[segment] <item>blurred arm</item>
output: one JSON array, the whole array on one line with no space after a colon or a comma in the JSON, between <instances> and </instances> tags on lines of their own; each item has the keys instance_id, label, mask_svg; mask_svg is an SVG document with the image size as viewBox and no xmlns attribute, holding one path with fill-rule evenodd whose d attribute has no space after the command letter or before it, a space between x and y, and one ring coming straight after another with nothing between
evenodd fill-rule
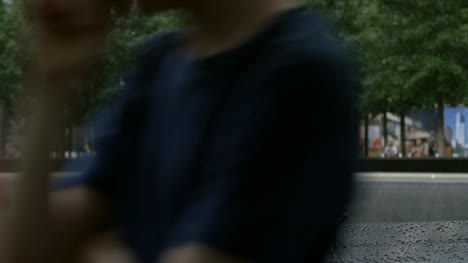
<instances>
[{"instance_id":1,"label":"blurred arm","mask_svg":"<svg viewBox=\"0 0 468 263\"><path fill-rule=\"evenodd\" d=\"M21 168L21 175L17 182L10 216L6 223L6 234L1 236L0 262L16 263L45 262L73 262L76 250L84 239L94 232L105 214L105 205L101 197L90 191L79 189L50 194L50 174L54 168L49 158L52 140L51 135L63 128L66 121L64 111L69 102L77 99L72 88L83 76L96 60L110 30L110 9L116 3L111 1L97 1L81 0L73 1L27 0L25 4L25 13L31 23L31 41L32 53L25 85L34 102L29 106L27 135L24 143L26 147ZM127 2L123 0L117 3Z\"/></svg>"},{"instance_id":2,"label":"blurred arm","mask_svg":"<svg viewBox=\"0 0 468 263\"><path fill-rule=\"evenodd\" d=\"M74 262L77 258L80 246L90 235L94 234L104 219L106 212L105 203L99 195L90 191L81 189L68 190L50 194L50 176L53 166L48 157L51 140L49 135L62 124L64 114L57 114L61 108L56 106L58 102L44 99L36 106L31 118L32 121L26 143L28 147L25 153L22 168L22 173L17 182L10 215L5 224L6 232L2 237L1 243L3 251L0 255L1 262L17 263L44 262Z\"/></svg>"},{"instance_id":3,"label":"blurred arm","mask_svg":"<svg viewBox=\"0 0 468 263\"><path fill-rule=\"evenodd\" d=\"M350 100L351 85L341 64L327 57L291 65L278 72L265 82L264 88L245 96L219 120L217 134L212 139L214 149L211 158L207 156L206 167L202 170L203 182L187 203L175 224L166 245L168 249L157 263L202 263L211 262L230 263L258 261L265 262L285 262L316 261L325 256L330 240L335 233L337 221L349 199L351 187L355 135L354 118ZM327 114L321 114L324 107L328 107Z\"/></svg>"},{"instance_id":4,"label":"blurred arm","mask_svg":"<svg viewBox=\"0 0 468 263\"><path fill-rule=\"evenodd\" d=\"M83 188L74 188L76 189L65 190L52 194L49 227L48 229L50 238L46 257L50 259L46 262L58 263L67 262L75 262L80 259L83 247L91 238L100 233L101 227L106 221L108 213L108 207L104 198L97 193Z\"/></svg>"},{"instance_id":5,"label":"blurred arm","mask_svg":"<svg viewBox=\"0 0 468 263\"><path fill-rule=\"evenodd\" d=\"M159 262L164 263L244 263L249 262L232 256L196 243L195 243L176 248L168 251L164 254Z\"/></svg>"}]
</instances>

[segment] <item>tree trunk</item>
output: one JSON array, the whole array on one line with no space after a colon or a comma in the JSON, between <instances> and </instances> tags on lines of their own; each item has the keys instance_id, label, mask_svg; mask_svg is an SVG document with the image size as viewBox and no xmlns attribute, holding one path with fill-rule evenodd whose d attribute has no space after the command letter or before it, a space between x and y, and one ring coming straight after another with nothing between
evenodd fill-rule
<instances>
[{"instance_id":1,"label":"tree trunk","mask_svg":"<svg viewBox=\"0 0 468 263\"><path fill-rule=\"evenodd\" d=\"M0 150L1 156L4 156L4 146L7 140L9 124L9 119L4 109L2 107L1 111L0 132Z\"/></svg>"},{"instance_id":2,"label":"tree trunk","mask_svg":"<svg viewBox=\"0 0 468 263\"><path fill-rule=\"evenodd\" d=\"M436 140L439 157L446 157L445 154L445 139L444 118L444 100L442 96L440 96L440 98L437 103L437 129Z\"/></svg>"},{"instance_id":3,"label":"tree trunk","mask_svg":"<svg viewBox=\"0 0 468 263\"><path fill-rule=\"evenodd\" d=\"M364 117L364 156L367 157L369 156L369 118L368 114L365 114Z\"/></svg>"},{"instance_id":4,"label":"tree trunk","mask_svg":"<svg viewBox=\"0 0 468 263\"><path fill-rule=\"evenodd\" d=\"M387 144L388 140L388 121L387 114L386 110L383 114L383 135L384 139L383 144L384 148Z\"/></svg>"},{"instance_id":5,"label":"tree trunk","mask_svg":"<svg viewBox=\"0 0 468 263\"><path fill-rule=\"evenodd\" d=\"M62 155L66 158L70 158L71 157L72 145L72 135L73 137L72 130L71 115L69 110L67 109L64 114L65 114L64 129L63 127L64 133L63 142L64 146L63 147L63 151Z\"/></svg>"},{"instance_id":6,"label":"tree trunk","mask_svg":"<svg viewBox=\"0 0 468 263\"><path fill-rule=\"evenodd\" d=\"M68 123L64 120L57 131L59 131L59 138L57 148L58 158L62 160L66 158L66 153L68 149ZM68 119L68 112L64 110L63 115L63 119L66 120Z\"/></svg>"},{"instance_id":7,"label":"tree trunk","mask_svg":"<svg viewBox=\"0 0 468 263\"><path fill-rule=\"evenodd\" d=\"M66 158L71 158L72 144L72 135L73 137L72 129L70 125L71 124L67 124L65 130L66 130L65 145L65 152L69 154L67 154L68 157Z\"/></svg>"},{"instance_id":8,"label":"tree trunk","mask_svg":"<svg viewBox=\"0 0 468 263\"><path fill-rule=\"evenodd\" d=\"M403 157L406 157L407 155L406 142L406 128L405 115L406 114L402 113L400 115L400 129L401 147L401 153Z\"/></svg>"},{"instance_id":9,"label":"tree trunk","mask_svg":"<svg viewBox=\"0 0 468 263\"><path fill-rule=\"evenodd\" d=\"M62 125L58 131L56 132L60 133L58 135L59 140L57 140L57 148L56 146L57 154L57 158L61 159L62 161L65 157L66 145L67 138L66 129L66 125Z\"/></svg>"}]
</instances>

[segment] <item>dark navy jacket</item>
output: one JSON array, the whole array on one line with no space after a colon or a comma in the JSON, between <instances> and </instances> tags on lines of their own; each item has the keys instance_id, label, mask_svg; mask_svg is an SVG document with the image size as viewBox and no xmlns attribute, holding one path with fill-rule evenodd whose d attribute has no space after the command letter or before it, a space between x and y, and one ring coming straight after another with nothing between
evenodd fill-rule
<instances>
[{"instance_id":1,"label":"dark navy jacket","mask_svg":"<svg viewBox=\"0 0 468 263\"><path fill-rule=\"evenodd\" d=\"M115 108L100 141L98 155L91 168L84 176L86 185L107 195L113 203L114 221L125 241L143 263L153 263L163 250L194 242L200 243L231 254L258 262L316 262L323 257L330 238L334 233L336 220L349 198L356 136L351 99L351 77L343 52L327 34L319 19L304 10L294 10L283 15L261 33L240 47L216 56L194 61L183 56L175 46L181 33L170 33L156 38L150 42L137 69L127 79L127 86Z\"/></svg>"}]
</instances>

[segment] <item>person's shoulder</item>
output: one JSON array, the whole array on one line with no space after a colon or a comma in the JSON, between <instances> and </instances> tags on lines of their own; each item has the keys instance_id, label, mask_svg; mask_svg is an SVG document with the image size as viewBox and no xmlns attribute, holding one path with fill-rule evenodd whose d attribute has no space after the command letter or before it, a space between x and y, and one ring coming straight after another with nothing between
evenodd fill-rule
<instances>
[{"instance_id":1,"label":"person's shoulder","mask_svg":"<svg viewBox=\"0 0 468 263\"><path fill-rule=\"evenodd\" d=\"M164 58L164 55L174 46L173 44L179 34L179 30L178 30L156 33L140 43L135 47L134 58L123 70L123 84L129 93L137 91L141 85L137 85L147 79L145 78L152 76L159 66Z\"/></svg>"},{"instance_id":2,"label":"person's shoulder","mask_svg":"<svg viewBox=\"0 0 468 263\"><path fill-rule=\"evenodd\" d=\"M333 34L326 20L319 15L306 10L300 10L285 17L276 26L261 38L253 48L255 55L253 64L250 69L255 77L257 86L263 86L282 90L293 85L300 87L305 86L319 86L323 82L339 79L342 83L337 84L333 87L340 90L346 89L350 91L353 81L353 64L347 48ZM285 87L284 82L291 84Z\"/></svg>"},{"instance_id":3,"label":"person's shoulder","mask_svg":"<svg viewBox=\"0 0 468 263\"><path fill-rule=\"evenodd\" d=\"M264 81L270 82L273 81L278 83L292 81L293 78L304 83L313 83L318 86L323 82L330 81L334 78L338 78L342 83L335 85L337 89L344 89L344 86L351 86L353 73L353 65L349 51L343 43L333 33L327 20L320 15L307 10L304 10L295 14L275 28L275 32L269 36L269 40L262 43L265 47L261 53L260 65L258 67L262 74L257 74L264 77Z\"/></svg>"},{"instance_id":4,"label":"person's shoulder","mask_svg":"<svg viewBox=\"0 0 468 263\"><path fill-rule=\"evenodd\" d=\"M341 63L349 57L344 46L332 32L330 23L321 15L308 10L301 10L288 18L282 23L278 27L270 42L270 57L277 59L278 63L283 65L325 62L334 63Z\"/></svg>"},{"instance_id":5,"label":"person's shoulder","mask_svg":"<svg viewBox=\"0 0 468 263\"><path fill-rule=\"evenodd\" d=\"M167 51L173 47L175 42L180 36L180 30L171 30L173 31L168 31L156 33L148 38L147 40L143 41L137 49L139 50L139 64L145 63L143 62L148 61L154 60L157 57L163 55Z\"/></svg>"}]
</instances>

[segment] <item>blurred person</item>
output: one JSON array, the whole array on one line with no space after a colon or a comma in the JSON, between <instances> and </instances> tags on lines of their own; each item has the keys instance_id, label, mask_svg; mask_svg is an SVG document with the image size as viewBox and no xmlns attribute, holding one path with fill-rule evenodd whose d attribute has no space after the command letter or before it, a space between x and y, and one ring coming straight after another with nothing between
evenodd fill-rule
<instances>
[{"instance_id":1,"label":"blurred person","mask_svg":"<svg viewBox=\"0 0 468 263\"><path fill-rule=\"evenodd\" d=\"M382 142L381 138L375 138L372 143L372 148L377 149L381 149L382 145Z\"/></svg>"},{"instance_id":2,"label":"blurred person","mask_svg":"<svg viewBox=\"0 0 468 263\"><path fill-rule=\"evenodd\" d=\"M434 140L431 140L429 144L429 156L432 157L436 157L437 155L437 151L436 144Z\"/></svg>"},{"instance_id":3,"label":"blurred person","mask_svg":"<svg viewBox=\"0 0 468 263\"><path fill-rule=\"evenodd\" d=\"M399 152L397 147L392 139L389 139L385 148L384 149L384 157L393 158L398 157Z\"/></svg>"},{"instance_id":4,"label":"blurred person","mask_svg":"<svg viewBox=\"0 0 468 263\"><path fill-rule=\"evenodd\" d=\"M10 141L5 144L4 157L5 159L10 160L15 160L21 158L21 153L17 146L12 142Z\"/></svg>"},{"instance_id":5,"label":"blurred person","mask_svg":"<svg viewBox=\"0 0 468 263\"><path fill-rule=\"evenodd\" d=\"M426 152L426 148L422 140L420 139L415 140L415 141L410 153L411 155L411 157L421 158L422 157L426 157L428 156L428 152Z\"/></svg>"},{"instance_id":6,"label":"blurred person","mask_svg":"<svg viewBox=\"0 0 468 263\"><path fill-rule=\"evenodd\" d=\"M75 187L49 194L49 168L45 152L50 148L49 129L58 129L65 121L60 107L74 98L72 86L94 63L110 29L109 8L116 8L124 14L125 5L120 1L90 0L30 0L27 10L36 27L31 79L42 82L42 89L35 90L39 100L32 110L31 132L28 137L22 176L18 183L14 208L1 262L73 262L86 240L99 233L117 229L123 246L140 263L317 262L323 259L336 230L336 222L349 199L357 138L351 100L351 76L344 53L328 34L320 18L308 12L300 1L278 0L230 0L220 1L198 0L139 0L138 5L147 15L180 7L194 15L186 29L157 36L148 42L136 67L126 78L127 86L116 105L91 167Z\"/></svg>"},{"instance_id":7,"label":"blurred person","mask_svg":"<svg viewBox=\"0 0 468 263\"><path fill-rule=\"evenodd\" d=\"M87 143L86 143L83 148L83 156L86 158L91 157L93 156L93 152L89 144Z\"/></svg>"},{"instance_id":8,"label":"blurred person","mask_svg":"<svg viewBox=\"0 0 468 263\"><path fill-rule=\"evenodd\" d=\"M430 144L427 139L424 139L423 142L423 147L425 155L425 157L429 157L430 155Z\"/></svg>"}]
</instances>

